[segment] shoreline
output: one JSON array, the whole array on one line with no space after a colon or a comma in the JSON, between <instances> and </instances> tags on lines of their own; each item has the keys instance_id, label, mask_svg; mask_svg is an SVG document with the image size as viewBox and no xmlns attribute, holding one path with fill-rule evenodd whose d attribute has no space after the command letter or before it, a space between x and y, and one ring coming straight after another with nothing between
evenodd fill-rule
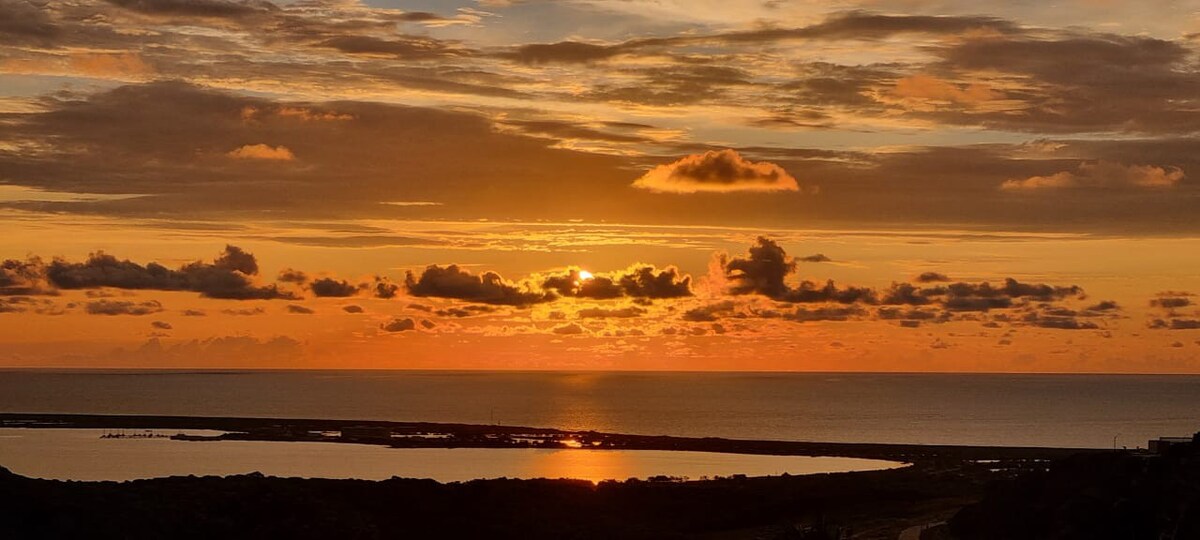
<instances>
[{"instance_id":1,"label":"shoreline","mask_svg":"<svg viewBox=\"0 0 1200 540\"><path fill-rule=\"evenodd\" d=\"M544 448L604 450L648 450L693 451L740 454L878 459L923 465L986 461L995 468L1026 468L1034 464L1082 453L1109 453L1107 449L870 443L760 440L652 435L637 435L517 426L363 420L183 416L18 413L0 413L0 427L39 429L100 429L199 430L222 431L223 435L208 437L182 437L181 440L214 441L227 440L317 442L382 445L397 448Z\"/></svg>"}]
</instances>

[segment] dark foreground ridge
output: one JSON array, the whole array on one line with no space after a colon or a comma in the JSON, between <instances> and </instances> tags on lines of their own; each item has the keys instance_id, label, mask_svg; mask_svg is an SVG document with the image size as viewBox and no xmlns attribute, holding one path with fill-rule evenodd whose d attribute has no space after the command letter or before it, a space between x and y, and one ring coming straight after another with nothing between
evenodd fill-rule
<instances>
[{"instance_id":1,"label":"dark foreground ridge","mask_svg":"<svg viewBox=\"0 0 1200 540\"><path fill-rule=\"evenodd\" d=\"M967 540L1051 539L1074 540L1171 540L1200 539L1200 454L1196 446L1171 449L1161 455L1128 453L1082 454L1058 461L1046 471L1032 471L992 484L981 502L964 508L948 523L952 538Z\"/></svg>"},{"instance_id":2,"label":"dark foreground ridge","mask_svg":"<svg viewBox=\"0 0 1200 540\"><path fill-rule=\"evenodd\" d=\"M404 448L501 448L522 447L645 450L673 450L772 455L829 456L889 460L910 463L939 463L986 460L1000 461L995 467L1020 467L1027 463L1064 457L1089 450L1053 448L773 441L616 434L531 427L357 420L204 417L184 416L108 415L0 413L0 427L189 430L211 430L228 432L216 437L178 437L187 440L230 440L295 441L372 444Z\"/></svg>"},{"instance_id":3,"label":"dark foreground ridge","mask_svg":"<svg viewBox=\"0 0 1200 540\"><path fill-rule=\"evenodd\" d=\"M690 482L623 481L598 483L567 480L488 480L443 484L431 480L397 479L378 481L272 478L255 474L224 477L176 477L124 482L68 482L24 478L0 469L0 538L29 539L57 538L186 539L422 539L426 538L529 539L838 538L821 534L853 533L853 538L894 539L904 527L947 519L955 510L977 499L983 478L969 472L906 468L875 472L753 478L729 478Z\"/></svg>"}]
</instances>

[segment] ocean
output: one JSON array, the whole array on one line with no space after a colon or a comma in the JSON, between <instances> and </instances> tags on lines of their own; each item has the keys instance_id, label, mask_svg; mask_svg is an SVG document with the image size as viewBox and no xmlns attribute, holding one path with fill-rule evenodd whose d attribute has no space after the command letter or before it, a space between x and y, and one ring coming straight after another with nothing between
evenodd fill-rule
<instances>
[{"instance_id":1,"label":"ocean","mask_svg":"<svg viewBox=\"0 0 1200 540\"><path fill-rule=\"evenodd\" d=\"M1200 429L1200 376L1086 375L614 372L310 371L240 371L0 370L0 412L137 414L362 419L515 425L638 434L809 441L1076 447L1085 448L1144 447L1148 439L1166 435L1187 436Z\"/></svg>"}]
</instances>

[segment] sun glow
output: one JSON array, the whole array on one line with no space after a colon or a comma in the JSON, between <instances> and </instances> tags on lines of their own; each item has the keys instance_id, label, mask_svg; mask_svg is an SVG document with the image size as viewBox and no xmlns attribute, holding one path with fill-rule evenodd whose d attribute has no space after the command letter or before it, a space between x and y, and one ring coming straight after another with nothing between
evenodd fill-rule
<instances>
[{"instance_id":1,"label":"sun glow","mask_svg":"<svg viewBox=\"0 0 1200 540\"><path fill-rule=\"evenodd\" d=\"M593 274L585 270L580 270L578 273L578 279L581 281L585 281L593 279Z\"/></svg>"}]
</instances>

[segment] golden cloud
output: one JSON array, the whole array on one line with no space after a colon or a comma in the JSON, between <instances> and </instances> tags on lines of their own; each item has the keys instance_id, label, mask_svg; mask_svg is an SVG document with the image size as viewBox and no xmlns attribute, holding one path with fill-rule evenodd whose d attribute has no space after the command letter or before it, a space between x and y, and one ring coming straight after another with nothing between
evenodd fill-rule
<instances>
[{"instance_id":1,"label":"golden cloud","mask_svg":"<svg viewBox=\"0 0 1200 540\"><path fill-rule=\"evenodd\" d=\"M1103 161L1081 163L1075 171L1063 171L1049 175L1007 180L1001 184L1001 189L1008 191L1029 191L1072 188L1118 188L1122 187L1149 188L1168 188L1173 187L1186 177L1183 170L1178 167L1163 167L1148 165L1126 165L1119 163Z\"/></svg>"},{"instance_id":2,"label":"golden cloud","mask_svg":"<svg viewBox=\"0 0 1200 540\"><path fill-rule=\"evenodd\" d=\"M241 159L252 159L267 160L290 161L294 160L295 156L291 150L284 146L277 146L273 147L268 144L259 144L245 145L229 152L226 155L232 158Z\"/></svg>"},{"instance_id":3,"label":"golden cloud","mask_svg":"<svg viewBox=\"0 0 1200 540\"><path fill-rule=\"evenodd\" d=\"M118 53L114 54L98 53L80 53L72 56L70 60L71 69L84 75L103 78L143 78L153 74L155 70L138 55L133 53Z\"/></svg>"},{"instance_id":4,"label":"golden cloud","mask_svg":"<svg viewBox=\"0 0 1200 540\"><path fill-rule=\"evenodd\" d=\"M914 75L896 80L893 92L897 97L911 100L960 104L965 105L975 105L996 99L1000 97L986 85L979 83L960 85L927 75Z\"/></svg>"},{"instance_id":5,"label":"golden cloud","mask_svg":"<svg viewBox=\"0 0 1200 540\"><path fill-rule=\"evenodd\" d=\"M672 163L655 167L633 183L634 187L660 193L744 192L799 191L798 181L780 166L769 162L750 162L732 149L690 155Z\"/></svg>"},{"instance_id":6,"label":"golden cloud","mask_svg":"<svg viewBox=\"0 0 1200 540\"><path fill-rule=\"evenodd\" d=\"M61 56L42 55L24 58L11 58L0 61L0 72L9 74L70 76L129 81L140 81L150 79L155 73L154 68L144 61L141 56L135 53L108 53L76 52Z\"/></svg>"}]
</instances>

